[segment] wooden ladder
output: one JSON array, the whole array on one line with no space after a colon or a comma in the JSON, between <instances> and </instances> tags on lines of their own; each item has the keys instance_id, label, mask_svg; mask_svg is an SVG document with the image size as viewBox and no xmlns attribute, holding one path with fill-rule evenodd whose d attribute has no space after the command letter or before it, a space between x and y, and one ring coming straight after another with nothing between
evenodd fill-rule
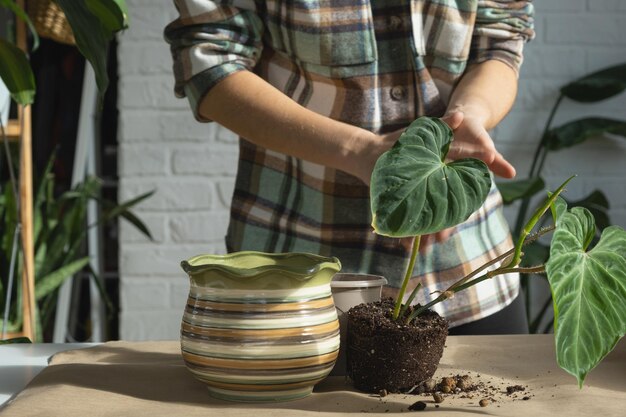
<instances>
[{"instance_id":1,"label":"wooden ladder","mask_svg":"<svg viewBox=\"0 0 626 417\"><path fill-rule=\"evenodd\" d=\"M20 201L21 239L24 266L22 270L22 303L23 323L22 330L16 333L8 333L6 337L27 337L34 342L36 332L35 305L34 249L33 232L33 198L32 175L32 125L31 106L19 106L17 119L9 120L5 131L9 141L20 141L20 160L19 167ZM27 52L27 29L25 23L20 19L16 19L16 34L17 46ZM17 3L24 9L24 0L18 0Z\"/></svg>"}]
</instances>

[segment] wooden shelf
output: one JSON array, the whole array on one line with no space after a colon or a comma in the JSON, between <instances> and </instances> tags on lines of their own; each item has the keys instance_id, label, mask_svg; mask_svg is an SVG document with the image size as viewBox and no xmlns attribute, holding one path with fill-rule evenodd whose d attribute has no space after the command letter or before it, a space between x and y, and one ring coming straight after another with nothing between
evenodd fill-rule
<instances>
[{"instance_id":1,"label":"wooden shelf","mask_svg":"<svg viewBox=\"0 0 626 417\"><path fill-rule=\"evenodd\" d=\"M20 134L21 129L20 128L19 120L10 120L9 119L8 124L5 128L5 133L9 141L15 141L19 140Z\"/></svg>"}]
</instances>

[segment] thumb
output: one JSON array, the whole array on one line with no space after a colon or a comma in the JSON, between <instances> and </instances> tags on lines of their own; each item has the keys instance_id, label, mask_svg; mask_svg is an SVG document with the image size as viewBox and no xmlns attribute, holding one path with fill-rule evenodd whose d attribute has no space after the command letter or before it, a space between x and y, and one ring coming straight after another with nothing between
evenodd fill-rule
<instances>
[{"instance_id":1,"label":"thumb","mask_svg":"<svg viewBox=\"0 0 626 417\"><path fill-rule=\"evenodd\" d=\"M464 119L464 113L460 111L454 111L447 113L440 119L443 121L453 130L455 130L460 126Z\"/></svg>"}]
</instances>

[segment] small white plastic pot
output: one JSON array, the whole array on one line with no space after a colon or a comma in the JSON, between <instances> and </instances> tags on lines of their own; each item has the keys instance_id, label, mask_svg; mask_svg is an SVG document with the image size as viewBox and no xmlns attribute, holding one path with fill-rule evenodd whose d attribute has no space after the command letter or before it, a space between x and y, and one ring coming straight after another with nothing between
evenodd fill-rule
<instances>
[{"instance_id":1,"label":"small white plastic pot","mask_svg":"<svg viewBox=\"0 0 626 417\"><path fill-rule=\"evenodd\" d=\"M336 273L331 282L331 289L340 324L340 333L341 339L339 355L335 366L330 375L339 376L346 375L346 354L345 350L347 345L347 318L346 314L350 308L363 303L369 303L381 300L381 293L383 286L387 284L386 278L376 275L353 273Z\"/></svg>"}]
</instances>

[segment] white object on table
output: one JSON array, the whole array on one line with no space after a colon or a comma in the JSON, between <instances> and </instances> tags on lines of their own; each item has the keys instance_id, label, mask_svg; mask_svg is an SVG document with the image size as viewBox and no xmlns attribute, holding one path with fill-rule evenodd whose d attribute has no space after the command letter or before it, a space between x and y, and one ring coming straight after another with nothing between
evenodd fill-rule
<instances>
[{"instance_id":1,"label":"white object on table","mask_svg":"<svg viewBox=\"0 0 626 417\"><path fill-rule=\"evenodd\" d=\"M89 347L96 345L95 343L77 343L57 344L48 343L44 344L16 344L0 345L0 410L12 398L18 393L23 390L30 381L47 366L51 357L58 352Z\"/></svg>"},{"instance_id":2,"label":"white object on table","mask_svg":"<svg viewBox=\"0 0 626 417\"><path fill-rule=\"evenodd\" d=\"M8 89L2 80L0 78L0 122L6 130L7 125L11 101L10 100L10 94Z\"/></svg>"}]
</instances>

